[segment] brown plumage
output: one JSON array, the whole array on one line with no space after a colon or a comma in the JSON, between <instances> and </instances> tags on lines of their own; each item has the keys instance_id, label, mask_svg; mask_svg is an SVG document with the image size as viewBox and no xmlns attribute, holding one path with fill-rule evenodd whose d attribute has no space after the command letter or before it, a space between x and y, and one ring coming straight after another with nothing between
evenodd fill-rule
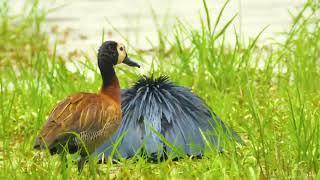
<instances>
[{"instance_id":1,"label":"brown plumage","mask_svg":"<svg viewBox=\"0 0 320 180\"><path fill-rule=\"evenodd\" d=\"M130 66L135 66L139 67L140 66L128 58L123 45L112 41L107 41L100 47L98 55L98 63L103 81L102 87L99 93L78 93L70 96L58 103L53 109L49 115L47 121L41 130L35 142L34 147L36 149L44 149L48 148L51 154L62 153L66 148L71 154L79 150L82 157L79 166L81 170L86 157L90 154L115 132L121 123L121 98L119 82L114 70L113 66L122 62Z\"/></svg>"}]
</instances>

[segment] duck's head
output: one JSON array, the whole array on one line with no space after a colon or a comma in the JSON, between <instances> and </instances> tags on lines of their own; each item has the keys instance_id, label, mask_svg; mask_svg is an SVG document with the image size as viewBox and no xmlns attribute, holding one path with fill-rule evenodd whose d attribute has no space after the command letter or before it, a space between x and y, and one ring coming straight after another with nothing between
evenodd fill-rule
<instances>
[{"instance_id":1,"label":"duck's head","mask_svg":"<svg viewBox=\"0 0 320 180\"><path fill-rule=\"evenodd\" d=\"M128 56L124 45L120 43L113 41L105 41L100 47L98 53L98 63L100 67L103 64L108 64L115 65L123 63L128 65L129 66L137 67L140 68L140 65L129 58Z\"/></svg>"}]
</instances>

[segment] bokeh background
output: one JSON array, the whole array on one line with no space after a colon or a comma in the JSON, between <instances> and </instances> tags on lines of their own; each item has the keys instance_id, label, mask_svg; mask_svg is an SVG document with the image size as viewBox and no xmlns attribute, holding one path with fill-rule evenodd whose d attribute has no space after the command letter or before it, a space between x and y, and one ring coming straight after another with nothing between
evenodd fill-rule
<instances>
[{"instance_id":1,"label":"bokeh background","mask_svg":"<svg viewBox=\"0 0 320 180\"><path fill-rule=\"evenodd\" d=\"M125 40L137 48L147 49L151 48L151 44L157 45L157 31L160 30L170 31L177 22L177 20L186 22L193 27L201 28L199 19L200 15L204 13L204 9L202 0L133 0L66 0L62 1L52 0L40 1L40 6L51 12L47 16L47 25L48 31L60 32L59 38L63 39L68 35L68 39L63 46L58 46L58 52L83 51L88 51L88 47L95 50L100 44L103 30L106 39ZM273 38L275 34L289 28L292 18L289 12L294 13L303 7L305 0L231 0L224 12L221 21L224 23L236 15L231 28L227 29L226 37L231 42L235 40L234 31L247 38L256 36L263 28L267 27L259 40ZM226 1L224 0L211 0L207 2L210 13L215 18ZM9 1L18 12L23 7L25 1L16 0ZM53 35L52 40L57 39Z\"/></svg>"}]
</instances>

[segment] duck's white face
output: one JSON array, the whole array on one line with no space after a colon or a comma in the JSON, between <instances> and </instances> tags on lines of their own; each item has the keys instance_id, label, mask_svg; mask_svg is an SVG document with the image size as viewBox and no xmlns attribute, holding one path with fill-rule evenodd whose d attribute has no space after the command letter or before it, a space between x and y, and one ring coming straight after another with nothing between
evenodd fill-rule
<instances>
[{"instance_id":1,"label":"duck's white face","mask_svg":"<svg viewBox=\"0 0 320 180\"><path fill-rule=\"evenodd\" d=\"M127 55L125 48L125 47L122 43L118 43L117 48L118 53L118 57L117 64L118 64L122 63L125 59Z\"/></svg>"}]
</instances>

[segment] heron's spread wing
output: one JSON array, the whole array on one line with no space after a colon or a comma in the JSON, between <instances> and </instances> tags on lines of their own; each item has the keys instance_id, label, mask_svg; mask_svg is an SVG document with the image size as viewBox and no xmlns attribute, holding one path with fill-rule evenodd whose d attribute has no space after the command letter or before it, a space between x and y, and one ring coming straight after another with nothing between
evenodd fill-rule
<instances>
[{"instance_id":1,"label":"heron's spread wing","mask_svg":"<svg viewBox=\"0 0 320 180\"><path fill-rule=\"evenodd\" d=\"M185 87L177 86L168 81L166 77L162 76L156 79L145 77L139 80L132 88L124 90L122 94L122 107L123 115L122 124L112 139L108 141L95 152L98 154L104 154L104 156L109 156L115 144L117 144L114 158L124 157L126 158L131 157L142 147L150 157L158 157L171 152L176 153L182 153L190 155L202 155L205 145L204 138L218 148L220 148L219 143L219 137L213 132L220 126L224 132L229 131L221 120L211 112L201 99ZM239 136L231 130L231 136Z\"/></svg>"}]
</instances>

